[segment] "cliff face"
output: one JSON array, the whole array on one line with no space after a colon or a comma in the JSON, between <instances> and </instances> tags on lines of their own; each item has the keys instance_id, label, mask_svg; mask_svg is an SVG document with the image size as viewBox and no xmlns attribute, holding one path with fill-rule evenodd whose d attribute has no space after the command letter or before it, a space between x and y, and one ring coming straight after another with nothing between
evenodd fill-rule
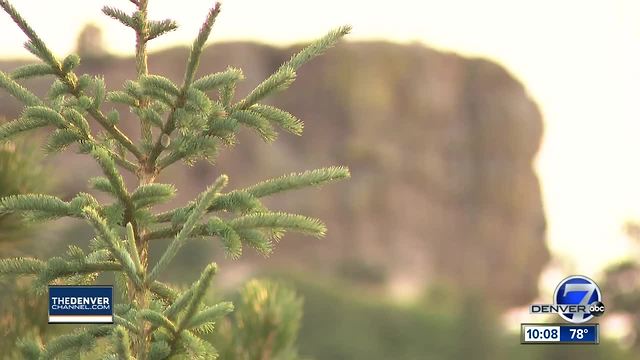
<instances>
[{"instance_id":1,"label":"cliff face","mask_svg":"<svg viewBox=\"0 0 640 360\"><path fill-rule=\"evenodd\" d=\"M212 181L220 172L231 175L231 189L284 173L337 164L349 165L354 176L350 181L300 193L277 196L267 201L269 206L322 218L330 228L326 240L287 237L267 264L294 266L327 272L342 263L355 261L386 270L390 282L415 286L450 280L457 286L480 291L500 307L530 302L536 292L537 277L549 257L545 244L545 223L538 180L531 166L541 140L542 122L540 113L519 82L498 65L484 60L463 58L417 45L408 46L383 43L351 43L342 45L304 67L293 87L273 102L305 120L305 135L300 138L284 134L275 144L264 144L252 134L244 133L233 151L223 150L215 168L207 164L174 167L160 182L176 181L180 190L179 202L186 201ZM246 43L228 43L207 48L200 73L219 71L230 65L242 68L248 80L237 91L242 95L267 76L294 51ZM131 59L113 59L108 61L85 63L79 71L104 74L108 85L115 89L134 74ZM182 48L154 54L150 59L150 70L180 81L187 52ZM77 155L65 155L54 160L69 168L68 190L85 189L85 176L98 170ZM2 111L7 117L16 116L17 105L2 95ZM134 134L138 126L123 113L122 127ZM251 256L224 266L241 266L262 261ZM28 83L45 93L45 82ZM1 63L0 68L6 70L17 64Z\"/></svg>"}]
</instances>

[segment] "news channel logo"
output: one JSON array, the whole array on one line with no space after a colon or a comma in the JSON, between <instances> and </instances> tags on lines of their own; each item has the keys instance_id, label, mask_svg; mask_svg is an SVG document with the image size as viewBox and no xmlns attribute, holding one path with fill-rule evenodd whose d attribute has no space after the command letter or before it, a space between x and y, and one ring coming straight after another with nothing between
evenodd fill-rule
<instances>
[{"instance_id":1,"label":"news channel logo","mask_svg":"<svg viewBox=\"0 0 640 360\"><path fill-rule=\"evenodd\" d=\"M49 285L49 296L48 315L50 324L61 323L88 324L109 324L113 323L113 286L107 285L72 286L70 285Z\"/></svg>"},{"instance_id":2,"label":"news channel logo","mask_svg":"<svg viewBox=\"0 0 640 360\"><path fill-rule=\"evenodd\" d=\"M605 311L605 306L602 300L602 292L596 283L591 279L585 276L579 275L574 275L566 278L561 281L556 288L553 296L554 304L534 304L530 306L530 313L535 314L558 314L561 318L570 323L577 324L584 323L596 317L602 316Z\"/></svg>"}]
</instances>

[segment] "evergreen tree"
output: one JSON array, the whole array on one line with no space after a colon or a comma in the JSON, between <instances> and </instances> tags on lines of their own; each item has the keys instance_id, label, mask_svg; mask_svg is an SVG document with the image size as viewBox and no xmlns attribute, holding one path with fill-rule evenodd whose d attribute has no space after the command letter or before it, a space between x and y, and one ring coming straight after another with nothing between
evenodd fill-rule
<instances>
[{"instance_id":1,"label":"evergreen tree","mask_svg":"<svg viewBox=\"0 0 640 360\"><path fill-rule=\"evenodd\" d=\"M210 10L191 48L183 81L179 85L162 76L148 73L147 42L178 28L173 20L150 20L147 15L148 0L130 0L137 9L132 13L106 6L102 12L136 31L136 78L125 82L122 90L107 92L103 77L75 74L80 58L75 53L59 60L25 20L7 0L0 0L0 5L29 39L24 46L42 62L21 67L10 73L0 72L0 86L26 106L19 118L0 126L0 141L10 139L20 133L39 128L50 128L46 150L55 153L75 145L78 152L93 157L105 175L89 181L91 187L113 197L112 203L101 203L88 193L80 193L67 201L51 195L33 194L14 195L0 199L0 214L20 214L36 222L66 217L81 219L93 226L95 233L87 251L72 245L65 256L42 260L26 257L0 260L0 275L31 276L36 291L44 292L49 284L91 284L100 274L113 272L127 301L115 308L115 325L89 327L42 344L37 339L25 340L20 345L23 356L29 359L49 359L61 356L76 356L91 349L98 342L112 344L108 359L213 359L217 351L203 337L219 320L233 309L232 303L222 302L207 307L202 300L217 270L213 262L203 270L199 279L183 293L160 280L183 245L197 238L219 238L229 257L239 258L245 245L267 256L275 244L288 230L321 237L326 228L319 220L299 215L268 210L261 202L262 198L289 190L318 185L350 177L345 167L333 167L282 176L246 188L224 192L229 179L223 174L193 201L170 211L156 213L152 206L169 201L177 191L173 185L154 183L160 172L178 161L190 163L201 159L214 160L220 147L233 143L237 132L242 127L253 129L266 141L274 141L277 135L276 128L298 135L302 133L302 122L287 112L262 103L268 96L286 90L294 80L299 67L332 46L349 31L349 27L338 28L294 55L245 97L235 101L235 85L243 79L242 71L234 68L197 78L199 59L220 10L219 3ZM142 134L138 142L133 140L118 128L119 114L110 104L126 104L139 120ZM47 75L54 79L47 97L42 100L20 84L21 80ZM172 239L157 263L150 263L148 257L149 246L157 239ZM134 174L139 181L136 189L128 189L122 177L122 171ZM95 134L89 124L91 118L102 130ZM246 319L258 325L260 319Z\"/></svg>"},{"instance_id":2,"label":"evergreen tree","mask_svg":"<svg viewBox=\"0 0 640 360\"><path fill-rule=\"evenodd\" d=\"M231 318L225 318L215 335L217 339L216 343L219 347L221 359L230 359L245 360L256 359L295 360L300 359L295 344L302 316L302 299L295 294L295 292L281 284L266 280L252 280L243 287L235 310Z\"/></svg>"},{"instance_id":3,"label":"evergreen tree","mask_svg":"<svg viewBox=\"0 0 640 360\"><path fill-rule=\"evenodd\" d=\"M46 302L44 298L31 298L27 297L29 289L29 279L23 279L6 278L0 280L0 287L13 290L0 293L0 304L15 304L15 306L0 306L0 349L7 349L13 347L18 338L30 332L40 332L46 325ZM34 145L21 141L12 141L0 144L0 198L12 195L30 193L41 193L50 188L50 182L46 175L46 169L41 163L41 156ZM0 214L0 253L15 255L25 252L22 248L35 229L18 216L14 214Z\"/></svg>"},{"instance_id":4,"label":"evergreen tree","mask_svg":"<svg viewBox=\"0 0 640 360\"><path fill-rule=\"evenodd\" d=\"M22 141L12 141L8 142L0 143L0 198L12 195L31 193L42 193L47 191L50 184L45 175L45 170L41 163L41 159L35 147ZM28 224L23 221L20 217L12 214L0 214L0 247L4 252L16 241L25 237ZM0 120L0 126L4 122Z\"/></svg>"}]
</instances>

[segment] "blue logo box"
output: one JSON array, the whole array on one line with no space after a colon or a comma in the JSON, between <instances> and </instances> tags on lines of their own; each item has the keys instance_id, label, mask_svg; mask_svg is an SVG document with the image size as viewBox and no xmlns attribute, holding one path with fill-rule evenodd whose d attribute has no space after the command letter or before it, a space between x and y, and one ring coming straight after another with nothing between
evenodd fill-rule
<instances>
[{"instance_id":1,"label":"blue logo box","mask_svg":"<svg viewBox=\"0 0 640 360\"><path fill-rule=\"evenodd\" d=\"M59 286L49 285L49 303L48 310L50 323L106 324L104 323L113 323L113 286L100 285L92 286Z\"/></svg>"}]
</instances>

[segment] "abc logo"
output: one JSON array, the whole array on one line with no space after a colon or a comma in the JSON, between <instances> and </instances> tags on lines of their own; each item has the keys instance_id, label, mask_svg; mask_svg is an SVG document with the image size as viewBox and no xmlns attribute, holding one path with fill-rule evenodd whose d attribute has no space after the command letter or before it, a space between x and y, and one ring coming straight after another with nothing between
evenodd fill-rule
<instances>
[{"instance_id":1,"label":"abc logo","mask_svg":"<svg viewBox=\"0 0 640 360\"><path fill-rule=\"evenodd\" d=\"M598 317L604 314L605 310L605 306L602 302L598 301L599 302L594 303L589 306L588 311L594 316Z\"/></svg>"},{"instance_id":2,"label":"abc logo","mask_svg":"<svg viewBox=\"0 0 640 360\"><path fill-rule=\"evenodd\" d=\"M554 294L554 300L556 305L577 305L579 310L574 312L576 306L571 310L565 310L571 312L558 313L565 320L572 323L583 323L588 321L595 316L601 316L605 311L605 307L602 301L602 297L600 289L594 281L587 277L578 275L574 275L563 279L558 285Z\"/></svg>"}]
</instances>

